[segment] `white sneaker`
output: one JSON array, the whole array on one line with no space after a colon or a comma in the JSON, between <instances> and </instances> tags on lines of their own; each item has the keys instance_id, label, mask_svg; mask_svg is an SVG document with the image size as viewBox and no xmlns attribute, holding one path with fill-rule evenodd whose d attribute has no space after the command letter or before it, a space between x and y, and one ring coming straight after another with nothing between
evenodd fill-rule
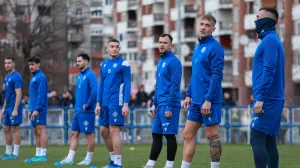
<instances>
[{"instance_id":1,"label":"white sneaker","mask_svg":"<svg viewBox=\"0 0 300 168\"><path fill-rule=\"evenodd\" d=\"M79 163L76 164L78 165L87 166L91 164L91 161L85 160L84 160Z\"/></svg>"},{"instance_id":2,"label":"white sneaker","mask_svg":"<svg viewBox=\"0 0 300 168\"><path fill-rule=\"evenodd\" d=\"M63 161L57 162L53 165L57 167L68 165L72 165L73 163L73 161L66 158L62 160Z\"/></svg>"}]
</instances>

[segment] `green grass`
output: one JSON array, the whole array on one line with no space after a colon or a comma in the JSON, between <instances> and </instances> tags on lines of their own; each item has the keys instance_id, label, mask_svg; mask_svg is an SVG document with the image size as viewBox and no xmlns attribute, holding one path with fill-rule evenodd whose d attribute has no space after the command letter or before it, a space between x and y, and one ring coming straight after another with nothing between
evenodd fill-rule
<instances>
[{"instance_id":1,"label":"green grass","mask_svg":"<svg viewBox=\"0 0 300 168\"><path fill-rule=\"evenodd\" d=\"M20 159L13 161L14 160L0 161L0 168L45 168L52 167L55 162L63 159L67 155L69 148L68 146L50 146L47 153L48 157L48 163L24 163L25 158L32 157L35 153L35 147L21 146L20 153ZM254 168L252 153L250 146L246 145L229 145L225 144L223 147L223 151L220 168ZM135 150L130 150L131 145L123 145L123 160L124 168L140 168L145 165L148 159L151 145L149 144L144 144L142 145L133 145L135 148ZM283 145L279 146L280 158L280 168L300 168L300 146L292 145ZM197 145L196 153L193 160L191 168L210 168L209 149L209 145ZM93 165L95 165L99 168L106 164L108 161L108 153L104 145L97 145L95 151L93 158ZM74 160L75 164L76 163L84 159L86 152L86 146L80 146ZM166 156L166 144L164 147L155 167L160 168L164 167ZM182 150L183 146L179 145L176 157L175 164L174 168L180 168L182 157ZM6 147L2 146L0 152L3 153ZM79 167L74 165L75 166L66 166L69 167Z\"/></svg>"}]
</instances>

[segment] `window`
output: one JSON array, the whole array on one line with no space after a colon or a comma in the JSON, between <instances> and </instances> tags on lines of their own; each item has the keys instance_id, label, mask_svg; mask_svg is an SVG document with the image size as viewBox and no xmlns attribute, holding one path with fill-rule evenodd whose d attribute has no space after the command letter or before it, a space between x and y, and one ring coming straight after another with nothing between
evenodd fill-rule
<instances>
[{"instance_id":1,"label":"window","mask_svg":"<svg viewBox=\"0 0 300 168\"><path fill-rule=\"evenodd\" d=\"M296 35L300 35L300 21L298 21L294 24L296 24L296 30L295 31Z\"/></svg>"},{"instance_id":2,"label":"window","mask_svg":"<svg viewBox=\"0 0 300 168\"><path fill-rule=\"evenodd\" d=\"M113 5L113 0L105 0L105 4L108 5Z\"/></svg>"},{"instance_id":3,"label":"window","mask_svg":"<svg viewBox=\"0 0 300 168\"><path fill-rule=\"evenodd\" d=\"M29 11L28 13L29 10L27 6L17 6L16 9L16 14L20 16L20 15L23 16L28 16Z\"/></svg>"},{"instance_id":4,"label":"window","mask_svg":"<svg viewBox=\"0 0 300 168\"><path fill-rule=\"evenodd\" d=\"M83 31L83 26L82 25L78 25L75 27L76 33L82 33Z\"/></svg>"},{"instance_id":5,"label":"window","mask_svg":"<svg viewBox=\"0 0 300 168\"><path fill-rule=\"evenodd\" d=\"M41 24L39 28L39 32L38 30L39 34L45 35L50 33L51 32L51 28L50 24Z\"/></svg>"},{"instance_id":6,"label":"window","mask_svg":"<svg viewBox=\"0 0 300 168\"><path fill-rule=\"evenodd\" d=\"M248 11L249 14L253 14L254 12L254 2L249 2Z\"/></svg>"},{"instance_id":7,"label":"window","mask_svg":"<svg viewBox=\"0 0 300 168\"><path fill-rule=\"evenodd\" d=\"M0 14L6 14L7 13L7 9L6 5L3 5L3 3L0 7Z\"/></svg>"},{"instance_id":8,"label":"window","mask_svg":"<svg viewBox=\"0 0 300 168\"><path fill-rule=\"evenodd\" d=\"M94 51L101 51L103 47L103 41L92 41L91 44L91 49L92 53Z\"/></svg>"},{"instance_id":9,"label":"window","mask_svg":"<svg viewBox=\"0 0 300 168\"><path fill-rule=\"evenodd\" d=\"M296 64L299 65L300 65L300 51L296 51Z\"/></svg>"},{"instance_id":10,"label":"window","mask_svg":"<svg viewBox=\"0 0 300 168\"><path fill-rule=\"evenodd\" d=\"M39 15L45 16L49 16L51 13L51 8L49 7L43 6L39 6L38 9Z\"/></svg>"},{"instance_id":11,"label":"window","mask_svg":"<svg viewBox=\"0 0 300 168\"><path fill-rule=\"evenodd\" d=\"M83 15L83 13L82 8L76 8L75 13L75 15L79 16Z\"/></svg>"},{"instance_id":12,"label":"window","mask_svg":"<svg viewBox=\"0 0 300 168\"><path fill-rule=\"evenodd\" d=\"M95 10L91 12L91 16L94 17L101 17L102 15L102 10Z\"/></svg>"}]
</instances>

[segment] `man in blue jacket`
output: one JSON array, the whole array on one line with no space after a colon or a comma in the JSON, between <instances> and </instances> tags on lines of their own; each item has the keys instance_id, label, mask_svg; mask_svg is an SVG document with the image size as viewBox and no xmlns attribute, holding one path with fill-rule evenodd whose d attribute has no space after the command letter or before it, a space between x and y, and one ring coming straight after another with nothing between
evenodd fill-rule
<instances>
[{"instance_id":1,"label":"man in blue jacket","mask_svg":"<svg viewBox=\"0 0 300 168\"><path fill-rule=\"evenodd\" d=\"M27 59L29 68L32 73L32 77L30 81L29 90L29 95L30 99L29 104L29 110L28 116L34 129L35 140L36 144L36 153L35 157L26 159L25 162L46 162L47 160L46 156L48 144L48 138L46 128L48 101L47 92L48 94L48 85L46 77L40 69L40 57L33 56Z\"/></svg>"},{"instance_id":2,"label":"man in blue jacket","mask_svg":"<svg viewBox=\"0 0 300 168\"><path fill-rule=\"evenodd\" d=\"M251 126L250 141L254 157L256 168L264 168L268 167L273 168L278 168L279 156L276 143L276 137L279 133L280 125L284 103L284 87L285 83L284 68L285 61L284 50L280 39L276 33L275 28L278 18L278 13L276 9L272 8L261 8L257 15L257 20L255 21L256 27L256 31L261 41L256 50L254 57L252 80L253 85L252 89L254 97L254 110Z\"/></svg>"},{"instance_id":3,"label":"man in blue jacket","mask_svg":"<svg viewBox=\"0 0 300 168\"><path fill-rule=\"evenodd\" d=\"M128 116L129 110L128 105L130 97L131 85L131 76L130 67L129 63L120 56L119 55L120 49L120 45L119 41L115 39L110 39L106 48L109 56L100 66L100 83L98 87L97 100L97 104L95 112L98 116L100 113L100 131L110 155L110 160L109 164L104 167L109 168L122 168L122 142L120 134L120 126L124 126L124 118Z\"/></svg>"},{"instance_id":4,"label":"man in blue jacket","mask_svg":"<svg viewBox=\"0 0 300 168\"><path fill-rule=\"evenodd\" d=\"M157 63L156 82L156 88L153 103L151 110L151 114L154 118L152 126L152 133L153 141L151 150L150 157L145 168L153 168L162 148L162 139L164 135L167 142L167 159L165 167L168 168L173 168L174 164L175 157L177 149L177 145L176 136L178 132L179 116L181 107L180 86L181 79L182 73L182 66L178 58L173 54L171 50L172 46L172 36L168 34L162 34L159 38L159 51L161 56L161 60Z\"/></svg>"},{"instance_id":5,"label":"man in blue jacket","mask_svg":"<svg viewBox=\"0 0 300 168\"><path fill-rule=\"evenodd\" d=\"M64 160L55 163L55 166L73 165L73 159L75 155L78 145L78 140L80 133L84 133L86 135L88 142L88 150L85 159L81 162L76 165L90 165L92 158L94 150L94 146L95 142L94 140L95 114L94 112L96 104L97 88L98 82L97 84L97 79L95 74L88 66L90 58L87 54L81 54L77 56L77 67L80 71L77 77L76 87L75 102L75 113L72 121L72 125L70 139L70 148L68 156Z\"/></svg>"},{"instance_id":6,"label":"man in blue jacket","mask_svg":"<svg viewBox=\"0 0 300 168\"><path fill-rule=\"evenodd\" d=\"M21 102L23 82L22 76L15 70L15 62L13 57L7 56L4 61L5 68L8 73L5 78L5 100L0 114L3 119L4 116L4 125L3 129L5 134L6 142L6 151L1 158L3 160L14 159L18 159L18 155L21 141L20 124L22 123L22 117L23 107ZM14 139L14 149L12 153L12 145Z\"/></svg>"},{"instance_id":7,"label":"man in blue jacket","mask_svg":"<svg viewBox=\"0 0 300 168\"><path fill-rule=\"evenodd\" d=\"M216 20L212 15L208 14L201 17L200 22L200 26L199 43L195 46L192 62L192 74L190 84L187 91L184 103L184 108L189 109L185 128L183 133L184 139L184 146L182 168L189 168L195 151L195 135L202 124L206 125L206 135L209 141L210 147L211 168L218 168L220 163L221 154L222 150L219 132L219 123L221 122L222 104L222 90L221 83L223 75L224 61L224 50L218 41L213 38L212 34L215 29Z\"/></svg>"}]
</instances>

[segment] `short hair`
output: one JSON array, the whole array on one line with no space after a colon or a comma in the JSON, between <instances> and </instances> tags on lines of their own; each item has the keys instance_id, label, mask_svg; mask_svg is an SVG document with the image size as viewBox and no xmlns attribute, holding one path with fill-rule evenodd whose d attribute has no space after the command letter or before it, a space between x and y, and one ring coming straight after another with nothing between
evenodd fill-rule
<instances>
[{"instance_id":1,"label":"short hair","mask_svg":"<svg viewBox=\"0 0 300 168\"><path fill-rule=\"evenodd\" d=\"M259 9L259 11L264 10L273 14L277 22L279 15L277 9L270 7L263 7Z\"/></svg>"},{"instance_id":2,"label":"short hair","mask_svg":"<svg viewBox=\"0 0 300 168\"><path fill-rule=\"evenodd\" d=\"M173 37L169 34L163 33L165 34L160 35L160 37L168 37L170 40L172 44Z\"/></svg>"},{"instance_id":3,"label":"short hair","mask_svg":"<svg viewBox=\"0 0 300 168\"><path fill-rule=\"evenodd\" d=\"M90 62L90 58L88 54L82 53L77 56L78 57L82 57L83 59L88 61L89 62Z\"/></svg>"},{"instance_id":4,"label":"short hair","mask_svg":"<svg viewBox=\"0 0 300 168\"><path fill-rule=\"evenodd\" d=\"M119 40L113 38L111 39L110 39L108 43L115 42L120 43Z\"/></svg>"},{"instance_id":5,"label":"short hair","mask_svg":"<svg viewBox=\"0 0 300 168\"><path fill-rule=\"evenodd\" d=\"M27 59L28 62L40 63L40 58L36 56L32 56Z\"/></svg>"},{"instance_id":6,"label":"short hair","mask_svg":"<svg viewBox=\"0 0 300 168\"><path fill-rule=\"evenodd\" d=\"M6 61L8 59L13 61L14 62L15 62L15 58L11 56L6 56L5 59Z\"/></svg>"},{"instance_id":7,"label":"short hair","mask_svg":"<svg viewBox=\"0 0 300 168\"><path fill-rule=\"evenodd\" d=\"M203 19L208 20L213 22L214 24L214 26L217 22L214 16L210 14L206 14L204 15L199 19L202 20Z\"/></svg>"}]
</instances>

